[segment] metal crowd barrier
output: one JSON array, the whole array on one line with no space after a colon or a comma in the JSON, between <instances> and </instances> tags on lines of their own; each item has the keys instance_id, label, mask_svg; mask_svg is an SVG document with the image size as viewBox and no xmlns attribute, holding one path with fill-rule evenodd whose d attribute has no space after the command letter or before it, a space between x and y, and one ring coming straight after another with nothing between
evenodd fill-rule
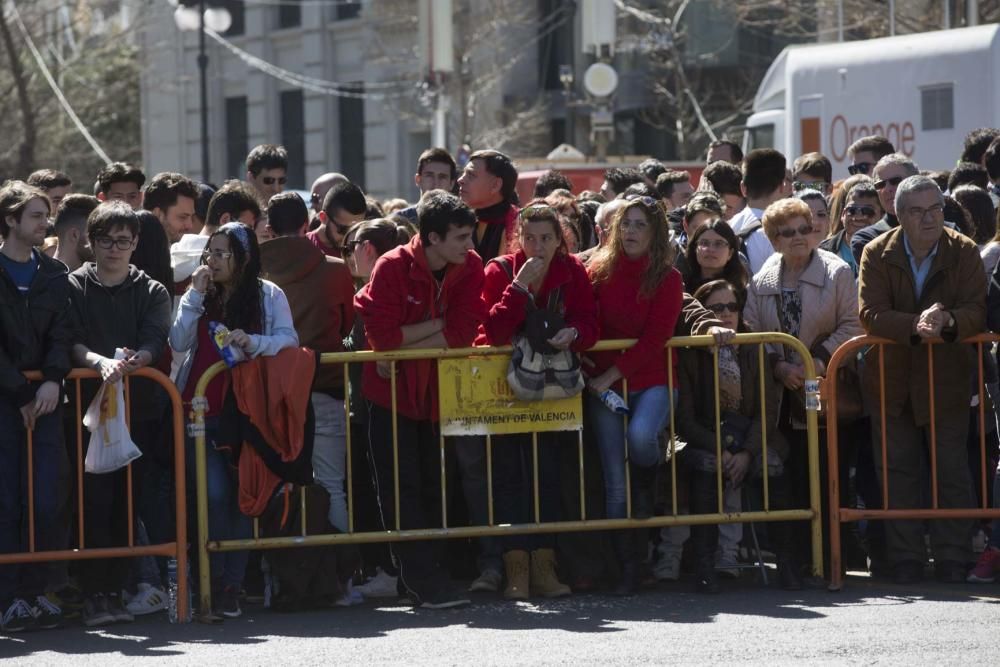
<instances>
[{"instance_id":1,"label":"metal crowd barrier","mask_svg":"<svg viewBox=\"0 0 1000 667\"><path fill-rule=\"evenodd\" d=\"M265 550L297 547L477 537L495 535L548 533L687 525L787 521L809 521L813 556L812 571L817 577L823 574L821 502L817 416L814 410L807 411L808 456L810 487L809 508L770 511L767 476L763 475L763 510L728 513L723 510L722 442L720 429L716 429L716 450L718 494L718 512L713 514L679 514L677 498L677 443L675 424L675 410L671 410L668 447L672 485L672 507L669 514L641 519L632 518L630 483L626 464L626 487L627 519L586 519L582 426L578 436L581 519L546 523L540 522L537 456L537 431L524 431L533 434L534 476L534 524L494 524L491 438L486 435L489 526L448 527L445 435L440 435L441 467L442 527L401 530L400 526L395 364L401 361L423 359L460 359L511 353L511 346L453 349L433 349L331 353L321 354L321 364L343 364L345 389L349 383L348 364L381 361L390 361L394 445L395 529L385 531L355 533L353 522L354 517L349 392L344 402L347 421L346 487L349 527L348 533L307 535L304 489L300 496L301 536L260 538L258 518L253 518L253 537L249 539L217 540L208 535L208 505L204 416L208 405L204 398L209 381L227 369L221 361L213 365L198 379L192 404L192 432L195 436L200 612L203 616L211 615L211 579L209 553L248 550ZM812 356L801 341L782 333L736 334L733 345L757 344L762 367L765 344L780 344L796 350L806 366L806 391L818 406L819 394ZM666 348L713 347L714 375L718 379L718 349L712 336L673 337ZM621 350L631 346L635 340L600 341L591 351ZM674 389L674 355L667 353L666 357L670 394ZM717 420L721 421L719 387L716 381L714 401ZM766 462L768 423L762 422L763 449L762 456ZM765 392L761 391L761 414L765 414ZM773 380L760 376L761 387Z\"/></svg>"},{"instance_id":2,"label":"metal crowd barrier","mask_svg":"<svg viewBox=\"0 0 1000 667\"><path fill-rule=\"evenodd\" d=\"M884 390L885 368L884 346L898 344L892 340L874 336L858 336L842 344L831 357L826 378L822 382L821 392L828 405L827 431L829 478L828 488L829 500L830 560L831 573L830 590L840 590L843 585L840 530L842 524L864 520L935 519L987 519L1000 518L1000 508L991 509L987 491L986 408L983 355L984 347L1000 341L1000 335L980 334L952 344L975 345L977 354L978 420L982 499L982 508L940 508L938 493L936 407L933 346L948 343L938 340L921 343L927 352L930 420L929 454L931 490L931 508L889 508L889 495L890 483L887 464L886 403ZM883 472L880 487L882 509L870 508L842 507L840 501L840 485L846 480L840 480L838 464L837 373L842 364L857 355L859 350L873 345L878 348L879 386L883 388L878 399L878 411L868 415L872 420L879 419L881 436L880 459Z\"/></svg>"},{"instance_id":3,"label":"metal crowd barrier","mask_svg":"<svg viewBox=\"0 0 1000 667\"><path fill-rule=\"evenodd\" d=\"M27 490L27 519L29 548L28 552L0 554L0 564L27 563L92 559L127 558L141 556L160 556L176 558L179 574L187 571L187 528L185 489L185 462L183 432L183 411L181 397L172 381L157 369L141 368L124 379L124 396L126 407L126 422L130 427L130 379L137 377L147 378L160 385L170 398L173 430L176 530L175 541L141 546L135 545L135 526L132 465L127 466L126 480L128 497L127 516L127 546L97 548L87 548L85 539L84 490L85 437L90 435L83 430L83 417L87 407L81 404L81 380L100 379L98 372L88 369L73 369L67 377L66 382L75 382L75 414L77 535L79 547L74 549L39 551L35 548L34 448L32 432L28 431L26 444ZM187 576L178 576L178 593L177 606L179 619L186 619L189 596ZM38 371L31 371L24 374L31 382L44 379Z\"/></svg>"}]
</instances>

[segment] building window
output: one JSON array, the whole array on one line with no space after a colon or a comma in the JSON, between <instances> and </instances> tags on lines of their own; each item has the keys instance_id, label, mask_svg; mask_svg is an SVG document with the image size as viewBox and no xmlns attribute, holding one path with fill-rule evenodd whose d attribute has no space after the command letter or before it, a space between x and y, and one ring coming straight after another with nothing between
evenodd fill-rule
<instances>
[{"instance_id":1,"label":"building window","mask_svg":"<svg viewBox=\"0 0 1000 667\"><path fill-rule=\"evenodd\" d=\"M921 93L922 130L954 129L953 84L945 84L922 88Z\"/></svg>"},{"instance_id":2,"label":"building window","mask_svg":"<svg viewBox=\"0 0 1000 667\"><path fill-rule=\"evenodd\" d=\"M339 2L336 6L336 20L344 20L357 18L360 16L361 2L355 2L345 1L343 2Z\"/></svg>"},{"instance_id":3,"label":"building window","mask_svg":"<svg viewBox=\"0 0 1000 667\"><path fill-rule=\"evenodd\" d=\"M245 5L244 0L225 0L225 2L217 3L218 6L222 6L229 10L232 20L230 28L223 35L228 37L245 35Z\"/></svg>"},{"instance_id":4,"label":"building window","mask_svg":"<svg viewBox=\"0 0 1000 667\"><path fill-rule=\"evenodd\" d=\"M300 0L283 0L282 4L278 8L278 28L290 28L300 26L302 22L301 9L301 4Z\"/></svg>"},{"instance_id":5,"label":"building window","mask_svg":"<svg viewBox=\"0 0 1000 667\"><path fill-rule=\"evenodd\" d=\"M303 94L301 90L280 92L281 142L288 151L289 161L287 173L289 187L295 189L305 189L305 177L304 170L305 158L304 109Z\"/></svg>"},{"instance_id":6,"label":"building window","mask_svg":"<svg viewBox=\"0 0 1000 667\"><path fill-rule=\"evenodd\" d=\"M247 96L225 98L226 140L226 177L244 179L246 170L245 160L249 150L248 145L248 123Z\"/></svg>"},{"instance_id":7,"label":"building window","mask_svg":"<svg viewBox=\"0 0 1000 667\"><path fill-rule=\"evenodd\" d=\"M361 97L338 97L339 121L340 160L340 171L352 181L362 187L365 179L365 128L364 101ZM351 86L351 92L363 92L363 84L357 82Z\"/></svg>"}]
</instances>

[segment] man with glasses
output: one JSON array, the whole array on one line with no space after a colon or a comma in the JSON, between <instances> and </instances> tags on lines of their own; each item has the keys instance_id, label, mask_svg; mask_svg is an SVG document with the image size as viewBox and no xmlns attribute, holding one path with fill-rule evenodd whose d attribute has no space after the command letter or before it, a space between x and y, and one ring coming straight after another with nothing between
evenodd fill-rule
<instances>
[{"instance_id":1,"label":"man with glasses","mask_svg":"<svg viewBox=\"0 0 1000 667\"><path fill-rule=\"evenodd\" d=\"M859 139L848 147L847 151L849 162L848 171L850 175L864 174L871 175L873 169L881 158L895 152L895 148L889 140L879 135L871 135Z\"/></svg>"},{"instance_id":2,"label":"man with glasses","mask_svg":"<svg viewBox=\"0 0 1000 667\"><path fill-rule=\"evenodd\" d=\"M794 193L809 189L817 190L825 196L830 195L832 180L832 164L827 157L817 152L802 154L794 161L792 171L792 185Z\"/></svg>"},{"instance_id":3,"label":"man with glasses","mask_svg":"<svg viewBox=\"0 0 1000 667\"><path fill-rule=\"evenodd\" d=\"M140 226L137 214L123 202L106 202L97 207L87 219L87 232L96 261L84 264L70 276L70 295L76 331L72 351L73 363L96 370L104 382L112 383L141 368L153 365L165 349L170 323L170 299L167 288L129 264L137 243ZM84 474L84 521L86 545L93 548L124 546L128 543L128 511L127 470L123 468L108 474ZM81 563L81 582L85 593L84 624L94 626L132 620L133 616L123 605L119 597L130 570L121 560L93 559ZM87 405L100 385L96 380L82 383L82 404ZM148 419L148 415L132 401L133 422ZM115 360L116 347L124 350L125 359ZM137 442L141 449L147 443Z\"/></svg>"},{"instance_id":4,"label":"man with glasses","mask_svg":"<svg viewBox=\"0 0 1000 667\"><path fill-rule=\"evenodd\" d=\"M265 204L273 195L283 192L287 183L288 157L287 151L283 146L271 144L261 144L251 150L246 159L247 169L246 175L247 181L256 188Z\"/></svg>"},{"instance_id":5,"label":"man with glasses","mask_svg":"<svg viewBox=\"0 0 1000 667\"><path fill-rule=\"evenodd\" d=\"M900 226L872 241L863 252L859 281L860 320L868 334L890 339L897 344L884 346L884 364L879 362L879 348L868 350L864 376L871 415L879 414L884 404L887 471L882 469L882 422L873 418L873 455L882 485L887 486L889 509L923 508L932 477L927 449L936 446L937 507L949 509L974 507L967 449L970 379L976 376L976 348L956 343L984 331L986 324L986 278L976 243L954 230L944 228L944 196L931 178L917 175L904 179L896 189L894 207ZM938 580L948 583L963 583L966 577L965 563L970 562L972 519L949 519L930 521L931 546ZM925 559L924 522L917 520L886 521L888 556L896 583L915 583L923 577ZM933 348L933 386L928 383L929 363L925 340L944 339ZM884 371L884 385L879 386Z\"/></svg>"},{"instance_id":6,"label":"man with glasses","mask_svg":"<svg viewBox=\"0 0 1000 667\"><path fill-rule=\"evenodd\" d=\"M307 239L327 256L341 258L341 246L348 231L356 224L364 220L367 210L367 202L363 191L356 184L347 181L336 183L325 195L322 207L317 216L320 221L320 226L306 234Z\"/></svg>"},{"instance_id":7,"label":"man with glasses","mask_svg":"<svg viewBox=\"0 0 1000 667\"><path fill-rule=\"evenodd\" d=\"M138 167L122 162L115 162L107 165L101 169L98 175L95 195L102 201L118 200L123 201L134 210L141 208L143 199L142 189L146 179L144 174Z\"/></svg>"},{"instance_id":8,"label":"man with glasses","mask_svg":"<svg viewBox=\"0 0 1000 667\"><path fill-rule=\"evenodd\" d=\"M904 179L919 173L917 165L903 154L895 153L882 157L875 166L873 172L874 185L885 215L877 222L860 230L850 239L851 248L856 261L860 265L862 252L865 246L879 236L897 227L899 222L896 216L895 204L897 188Z\"/></svg>"}]
</instances>

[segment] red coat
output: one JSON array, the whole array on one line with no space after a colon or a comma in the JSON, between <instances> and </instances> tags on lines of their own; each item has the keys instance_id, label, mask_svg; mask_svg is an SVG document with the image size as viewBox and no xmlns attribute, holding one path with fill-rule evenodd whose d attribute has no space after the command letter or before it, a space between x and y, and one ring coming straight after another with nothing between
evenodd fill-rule
<instances>
[{"instance_id":1,"label":"red coat","mask_svg":"<svg viewBox=\"0 0 1000 667\"><path fill-rule=\"evenodd\" d=\"M556 255L552 260L541 286L534 298L537 307L543 309L547 306L550 293L558 287L562 287L562 312L567 326L576 328L579 334L571 349L578 352L586 350L595 344L599 338L598 312L596 298L585 268L579 259L571 255ZM507 345L524 324L528 297L523 291L514 288L506 271L495 260L486 264L483 294L483 301L489 310L487 318L479 330L475 345ZM503 256L515 276L527 259L522 250L514 254Z\"/></svg>"},{"instance_id":2,"label":"red coat","mask_svg":"<svg viewBox=\"0 0 1000 667\"><path fill-rule=\"evenodd\" d=\"M421 239L417 236L408 244L389 251L377 260L369 283L362 288L355 297L355 310L365 324L366 337L373 351L397 350L402 344L402 326L443 317L445 322L443 333L449 348L470 347L486 312L481 297L483 282L483 262L475 252L468 251L464 265L449 265L440 288L428 266ZM436 362L430 359L397 363L397 410L400 415L416 420L438 420ZM362 389L367 399L386 409L391 409L391 385L389 380L378 377L375 363L367 363L364 367Z\"/></svg>"},{"instance_id":3,"label":"red coat","mask_svg":"<svg viewBox=\"0 0 1000 667\"><path fill-rule=\"evenodd\" d=\"M602 339L639 339L633 347L623 352L613 351L588 354L596 366L588 372L595 378L614 364L628 381L628 391L636 391L658 385L668 385L664 346L673 334L682 304L682 277L675 268L669 271L654 294L649 297L639 296L642 279L648 264L648 256L634 261L622 255L608 280L595 286L600 313L600 326ZM676 383L676 358L675 354L675 379Z\"/></svg>"}]
</instances>

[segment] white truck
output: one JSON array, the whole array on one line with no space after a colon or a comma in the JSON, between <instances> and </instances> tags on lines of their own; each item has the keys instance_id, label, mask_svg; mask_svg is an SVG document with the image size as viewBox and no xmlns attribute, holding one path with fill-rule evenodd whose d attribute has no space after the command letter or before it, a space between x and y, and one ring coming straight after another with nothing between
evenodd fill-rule
<instances>
[{"instance_id":1,"label":"white truck","mask_svg":"<svg viewBox=\"0 0 1000 667\"><path fill-rule=\"evenodd\" d=\"M980 26L841 43L786 47L777 57L765 75L758 90L744 137L744 150L771 146L792 159L806 152L818 151L832 160L834 180L848 176L848 147L857 139L873 133L887 137L899 151L912 158L921 169L950 169L959 157L965 134L978 127L1000 127L1000 24Z\"/></svg>"}]
</instances>

